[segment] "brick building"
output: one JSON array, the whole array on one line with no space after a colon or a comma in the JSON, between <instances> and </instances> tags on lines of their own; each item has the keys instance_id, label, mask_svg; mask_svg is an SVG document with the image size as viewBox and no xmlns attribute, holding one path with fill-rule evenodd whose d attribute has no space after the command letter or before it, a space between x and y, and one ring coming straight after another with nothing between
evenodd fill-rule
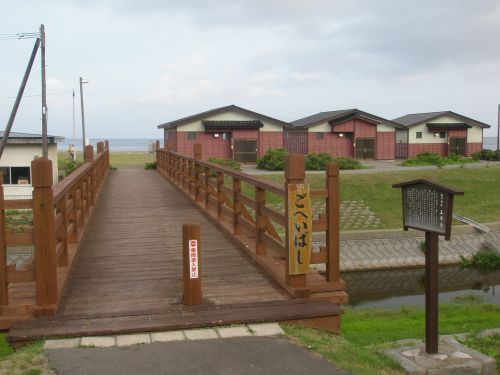
<instances>
[{"instance_id":1,"label":"brick building","mask_svg":"<svg viewBox=\"0 0 500 375\"><path fill-rule=\"evenodd\" d=\"M483 148L483 129L491 127L490 125L477 121L451 111L442 111L438 112L422 113L409 114L392 120L405 128L397 130L396 143L396 158L403 158L412 157L423 152L431 152L446 156L453 153L458 155L469 156Z\"/></svg>"},{"instance_id":2,"label":"brick building","mask_svg":"<svg viewBox=\"0 0 500 375\"><path fill-rule=\"evenodd\" d=\"M201 143L203 147L203 159L211 156L226 159L233 159L245 163L255 163L258 157L263 156L268 148L283 148L283 140L284 128L289 126L288 123L233 105L218 108L159 125L158 128L164 129L164 144L169 148L182 154L192 156L194 143Z\"/></svg>"},{"instance_id":3,"label":"brick building","mask_svg":"<svg viewBox=\"0 0 500 375\"><path fill-rule=\"evenodd\" d=\"M164 130L164 141L167 148L192 157L194 143L201 143L203 147L203 155L205 159L211 156L227 159L232 159L245 163L254 163L270 148L284 147L290 152L305 154L313 152L325 152L335 157L339 156L367 160L389 160L412 157L421 152L434 152L444 156L453 153L469 156L482 149L483 129L491 126L450 111L413 114L390 120L356 109L352 109L322 112L287 123L283 121L233 105L218 108L162 124L157 127Z\"/></svg>"},{"instance_id":4,"label":"brick building","mask_svg":"<svg viewBox=\"0 0 500 375\"><path fill-rule=\"evenodd\" d=\"M404 129L403 126L392 121L355 109L323 112L290 122L293 126L285 133L285 144L290 151L301 153L320 152L326 152L333 156L352 157L360 159L390 160L395 158L396 129Z\"/></svg>"}]
</instances>

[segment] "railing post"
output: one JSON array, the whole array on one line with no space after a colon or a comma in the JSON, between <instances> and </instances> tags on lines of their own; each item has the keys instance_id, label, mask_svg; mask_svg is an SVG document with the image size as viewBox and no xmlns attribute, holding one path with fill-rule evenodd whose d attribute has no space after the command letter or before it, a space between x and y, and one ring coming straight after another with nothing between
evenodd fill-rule
<instances>
[{"instance_id":1,"label":"railing post","mask_svg":"<svg viewBox=\"0 0 500 375\"><path fill-rule=\"evenodd\" d=\"M266 225L264 216L262 213L262 208L265 204L265 200L266 194L265 190L259 187L255 187L255 216L256 240L256 254L261 255L266 255L266 246L262 239L262 237L265 232Z\"/></svg>"},{"instance_id":2,"label":"railing post","mask_svg":"<svg viewBox=\"0 0 500 375\"><path fill-rule=\"evenodd\" d=\"M188 187L189 195L191 195L193 191L192 181L193 177L193 162L192 160L188 160Z\"/></svg>"},{"instance_id":3,"label":"railing post","mask_svg":"<svg viewBox=\"0 0 500 375\"><path fill-rule=\"evenodd\" d=\"M77 198L76 187L74 187L68 192L71 196L73 208L70 212L72 213L69 217L69 221L73 224L73 229L69 235L68 236L68 242L70 243L74 243L78 242L78 225L79 227L77 215L78 205Z\"/></svg>"},{"instance_id":4,"label":"railing post","mask_svg":"<svg viewBox=\"0 0 500 375\"><path fill-rule=\"evenodd\" d=\"M294 287L306 286L306 274L294 275L289 274L290 261L289 260L290 256L289 239L291 235L288 225L289 221L288 192L289 184L300 184L304 183L305 177L305 160L304 155L296 154L291 154L286 156L285 165L285 220L286 224L285 227L286 259L286 277L287 285Z\"/></svg>"},{"instance_id":5,"label":"railing post","mask_svg":"<svg viewBox=\"0 0 500 375\"><path fill-rule=\"evenodd\" d=\"M195 201L199 202L201 199L200 189L201 181L200 177L201 171L201 167L198 163L202 158L202 145L200 144L194 144L194 171L195 193Z\"/></svg>"},{"instance_id":6,"label":"railing post","mask_svg":"<svg viewBox=\"0 0 500 375\"><path fill-rule=\"evenodd\" d=\"M104 143L102 142L98 142L97 145L97 153L102 153L104 150Z\"/></svg>"},{"instance_id":7,"label":"railing post","mask_svg":"<svg viewBox=\"0 0 500 375\"><path fill-rule=\"evenodd\" d=\"M3 174L4 173L0 172L0 306L4 306L8 305L8 291L7 268L6 236L5 223L4 200L3 181Z\"/></svg>"},{"instance_id":8,"label":"railing post","mask_svg":"<svg viewBox=\"0 0 500 375\"><path fill-rule=\"evenodd\" d=\"M222 188L224 184L224 174L221 172L217 172L217 218L220 222L224 220L223 205L223 195Z\"/></svg>"},{"instance_id":9,"label":"railing post","mask_svg":"<svg viewBox=\"0 0 500 375\"><path fill-rule=\"evenodd\" d=\"M201 266L200 255L201 251L200 236L200 224L183 224L182 228L183 240L182 244L183 252L183 303L186 305L196 305L201 304L202 300L201 285Z\"/></svg>"},{"instance_id":10,"label":"railing post","mask_svg":"<svg viewBox=\"0 0 500 375\"><path fill-rule=\"evenodd\" d=\"M332 282L340 280L340 258L339 254L340 250L340 240L339 236L340 228L340 202L339 179L339 166L335 163L329 163L326 168L326 187L328 194L326 202L327 229L326 233L327 251L326 276L327 281Z\"/></svg>"},{"instance_id":11,"label":"railing post","mask_svg":"<svg viewBox=\"0 0 500 375\"><path fill-rule=\"evenodd\" d=\"M233 178L233 230L233 234L238 235L242 233L241 224L240 225L241 208L241 204L238 200L238 194L240 194L241 190L241 180L234 177Z\"/></svg>"},{"instance_id":12,"label":"railing post","mask_svg":"<svg viewBox=\"0 0 500 375\"><path fill-rule=\"evenodd\" d=\"M93 188L92 183L93 185L92 176L92 172L91 172L85 177L86 189L86 215L88 215L89 209L89 207L93 205ZM84 158L85 156L85 163L93 163L94 159L93 146L91 145L87 145L85 149Z\"/></svg>"},{"instance_id":13,"label":"railing post","mask_svg":"<svg viewBox=\"0 0 500 375\"><path fill-rule=\"evenodd\" d=\"M46 315L55 313L57 298L57 273L56 250L54 199L52 186L53 182L52 171L52 163L48 158L42 157L31 162L32 171L33 199L33 214L35 257L36 289L36 315Z\"/></svg>"},{"instance_id":14,"label":"railing post","mask_svg":"<svg viewBox=\"0 0 500 375\"><path fill-rule=\"evenodd\" d=\"M156 150L160 149L160 142L161 141L157 140L155 142L155 148Z\"/></svg>"},{"instance_id":15,"label":"railing post","mask_svg":"<svg viewBox=\"0 0 500 375\"><path fill-rule=\"evenodd\" d=\"M59 231L56 235L56 244L60 240L63 245L62 253L58 260L58 266L68 266L68 239L67 230L68 226L67 205L67 194L65 194L57 205L56 209L57 213L62 215L62 224Z\"/></svg>"},{"instance_id":16,"label":"railing post","mask_svg":"<svg viewBox=\"0 0 500 375\"><path fill-rule=\"evenodd\" d=\"M209 188L210 168L206 167L202 170L204 170L204 176L205 196L205 210L208 210L209 206L209 196L210 198Z\"/></svg>"}]
</instances>

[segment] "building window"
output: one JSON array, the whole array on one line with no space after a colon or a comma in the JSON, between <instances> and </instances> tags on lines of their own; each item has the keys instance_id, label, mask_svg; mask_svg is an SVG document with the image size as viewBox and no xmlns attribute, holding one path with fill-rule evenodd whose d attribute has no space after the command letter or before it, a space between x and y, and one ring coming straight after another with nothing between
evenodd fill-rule
<instances>
[{"instance_id":1,"label":"building window","mask_svg":"<svg viewBox=\"0 0 500 375\"><path fill-rule=\"evenodd\" d=\"M416 132L416 138L418 139L422 139L422 132Z\"/></svg>"},{"instance_id":2,"label":"building window","mask_svg":"<svg viewBox=\"0 0 500 375\"><path fill-rule=\"evenodd\" d=\"M188 132L187 135L187 139L190 140L195 140L196 138L196 132Z\"/></svg>"},{"instance_id":3,"label":"building window","mask_svg":"<svg viewBox=\"0 0 500 375\"><path fill-rule=\"evenodd\" d=\"M444 138L442 139L446 138L446 132L443 131L439 133L440 138Z\"/></svg>"},{"instance_id":4,"label":"building window","mask_svg":"<svg viewBox=\"0 0 500 375\"><path fill-rule=\"evenodd\" d=\"M320 132L316 133L316 138L317 140L321 140L324 139L324 134L323 132Z\"/></svg>"},{"instance_id":5,"label":"building window","mask_svg":"<svg viewBox=\"0 0 500 375\"><path fill-rule=\"evenodd\" d=\"M0 171L2 172L3 176L3 184L31 184L31 174L30 167L0 167Z\"/></svg>"}]
</instances>

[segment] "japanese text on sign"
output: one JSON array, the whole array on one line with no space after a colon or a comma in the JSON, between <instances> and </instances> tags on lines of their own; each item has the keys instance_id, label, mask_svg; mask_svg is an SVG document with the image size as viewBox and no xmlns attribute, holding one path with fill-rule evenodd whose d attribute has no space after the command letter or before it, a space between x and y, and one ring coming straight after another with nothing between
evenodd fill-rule
<instances>
[{"instance_id":1,"label":"japanese text on sign","mask_svg":"<svg viewBox=\"0 0 500 375\"><path fill-rule=\"evenodd\" d=\"M404 205L405 225L412 228L435 232L441 234L445 234L447 229L449 199L448 195L432 187L421 184L404 187Z\"/></svg>"},{"instance_id":2,"label":"japanese text on sign","mask_svg":"<svg viewBox=\"0 0 500 375\"><path fill-rule=\"evenodd\" d=\"M289 275L305 274L308 271L310 262L312 242L312 214L311 207L310 188L308 184L288 184L288 208L289 268Z\"/></svg>"},{"instance_id":3,"label":"japanese text on sign","mask_svg":"<svg viewBox=\"0 0 500 375\"><path fill-rule=\"evenodd\" d=\"M190 268L190 278L192 279L196 279L199 277L198 268L198 245L197 240L189 240L189 246Z\"/></svg>"}]
</instances>

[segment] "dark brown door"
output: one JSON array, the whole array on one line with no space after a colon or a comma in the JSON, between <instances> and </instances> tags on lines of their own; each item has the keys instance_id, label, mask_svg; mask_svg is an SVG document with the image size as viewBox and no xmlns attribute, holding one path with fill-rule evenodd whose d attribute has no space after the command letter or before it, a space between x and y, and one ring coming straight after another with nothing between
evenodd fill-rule
<instances>
[{"instance_id":1,"label":"dark brown door","mask_svg":"<svg viewBox=\"0 0 500 375\"><path fill-rule=\"evenodd\" d=\"M360 138L356 139L356 153L355 157L358 159L364 159L362 160L370 159L374 159L375 157L375 140L372 138Z\"/></svg>"},{"instance_id":2,"label":"dark brown door","mask_svg":"<svg viewBox=\"0 0 500 375\"><path fill-rule=\"evenodd\" d=\"M453 153L460 156L465 156L466 154L466 138L450 138L449 143L449 151L448 155Z\"/></svg>"},{"instance_id":3,"label":"dark brown door","mask_svg":"<svg viewBox=\"0 0 500 375\"><path fill-rule=\"evenodd\" d=\"M408 156L408 143L396 143L396 150L395 154L396 158L407 158Z\"/></svg>"},{"instance_id":4,"label":"dark brown door","mask_svg":"<svg viewBox=\"0 0 500 375\"><path fill-rule=\"evenodd\" d=\"M256 163L257 159L257 139L234 139L234 160L243 163Z\"/></svg>"}]
</instances>

